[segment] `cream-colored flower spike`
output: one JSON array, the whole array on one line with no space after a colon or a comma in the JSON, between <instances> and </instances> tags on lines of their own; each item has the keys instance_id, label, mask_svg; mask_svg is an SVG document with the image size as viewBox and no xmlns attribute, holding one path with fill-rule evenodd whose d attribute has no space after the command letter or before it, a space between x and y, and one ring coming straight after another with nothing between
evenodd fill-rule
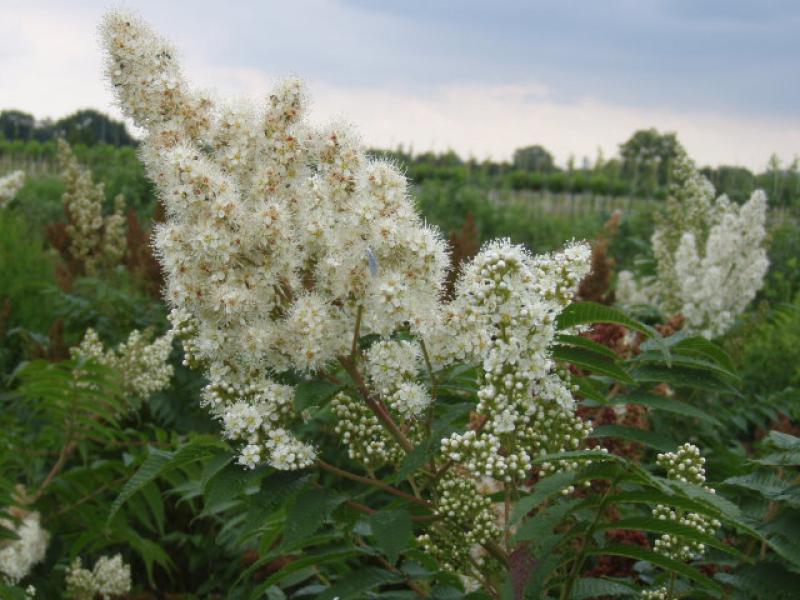
<instances>
[{"instance_id":1,"label":"cream-colored flower spike","mask_svg":"<svg viewBox=\"0 0 800 600\"><path fill-rule=\"evenodd\" d=\"M281 469L300 469L315 461L315 447L298 439L292 430L301 417L294 412L294 388L271 381L275 374L287 371L313 373L350 354L354 334L377 334L385 340L400 328L415 338L408 346L377 346L366 358L367 375L363 382L397 419L408 420L411 440L421 428L415 424L434 399L417 378L423 340L432 366L438 368L460 361L486 362L486 370L521 355L526 366L510 401L483 403L489 412L500 406L505 413L492 422L507 446L515 444L507 428L534 421L547 411L521 399L538 389L551 411L571 411L570 391L556 380L549 354L555 318L588 268L588 247L576 243L555 256L535 257L505 241L488 248L477 263L467 267L455 301L444 305L441 300L448 258L440 233L423 222L407 192L407 181L393 164L368 157L356 133L342 122L318 130L306 122L306 94L299 79L281 81L261 106L216 103L192 90L182 74L174 48L134 15L115 12L106 17L101 28L107 54L107 75L123 111L146 132L141 151L149 176L155 181L167 211L167 222L158 229L154 241L167 276L166 296L172 307L173 331L184 343L187 364L204 367L210 381L202 401L222 423L224 436L241 443L240 463L249 467L265 463ZM403 452L365 405L343 393L334 401L338 432L353 457L373 466L402 458ZM520 261L521 280L502 281L503 268L495 273L498 298L511 283L519 293L509 305L480 300L487 264L507 256ZM505 348L491 342L499 320L514 326Z\"/></svg>"}]
</instances>

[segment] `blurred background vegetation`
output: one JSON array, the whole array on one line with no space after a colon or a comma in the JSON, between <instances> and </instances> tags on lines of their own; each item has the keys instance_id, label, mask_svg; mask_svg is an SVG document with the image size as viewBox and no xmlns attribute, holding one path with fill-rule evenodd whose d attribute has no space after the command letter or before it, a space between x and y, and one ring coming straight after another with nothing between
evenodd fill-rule
<instances>
[{"instance_id":1,"label":"blurred background vegetation","mask_svg":"<svg viewBox=\"0 0 800 600\"><path fill-rule=\"evenodd\" d=\"M439 154L402 148L371 150L372 154L393 160L405 170L423 216L449 236L474 237L478 243L505 236L540 253L558 247L569 239L594 239L615 211L621 211L619 230L608 251L617 268L630 268L635 260L646 261L654 215L666 196L671 169L679 143L675 134L649 129L634 132L619 148L617 156L573 157L560 167L546 148L534 144L516 150L511 161L475 160L451 151ZM111 290L119 291L118 315L108 315L108 323L124 314L124 322L144 323L161 309L155 299L142 300L129 275L121 270L114 283L81 284L68 294L52 292L56 267L43 234L47 225L62 219L61 186L56 159L56 139L63 136L73 147L80 162L90 168L96 181L104 183L109 209L116 194L123 194L145 229L158 211L154 190L137 155L137 141L124 124L94 110L82 110L58 120L36 120L33 115L17 110L0 111L0 175L23 168L29 176L16 201L14 210L0 213L0 295L15 305L9 324L46 334L50 313L63 313L75 321L73 335L79 335L101 314L87 314L87 307ZM729 335L741 358L741 365L760 385L775 388L797 382L800 359L786 369L770 362L773 351L784 357L800 355L793 342L800 331L800 229L800 172L798 160L784 165L774 156L765 158L765 169L759 173L737 166L704 167L702 171L720 192L741 203L758 187L767 191L770 205L770 268L766 285L738 330Z\"/></svg>"}]
</instances>

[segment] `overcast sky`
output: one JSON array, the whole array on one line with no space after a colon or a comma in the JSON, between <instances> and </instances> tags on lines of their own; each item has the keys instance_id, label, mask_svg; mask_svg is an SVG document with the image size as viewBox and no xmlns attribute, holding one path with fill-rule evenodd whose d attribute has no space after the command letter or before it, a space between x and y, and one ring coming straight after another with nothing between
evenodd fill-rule
<instances>
[{"instance_id":1,"label":"overcast sky","mask_svg":"<svg viewBox=\"0 0 800 600\"><path fill-rule=\"evenodd\" d=\"M534 0L396 0L171 1L142 0L126 2L178 46L187 75L199 86L223 96L262 98L279 75L298 74L309 82L313 96L313 117L320 122L342 116L358 125L367 144L381 146L411 145L415 151L453 149L466 156L508 158L516 147L536 143L547 146L562 164L570 154L593 157L600 146L608 157L636 128L651 127L674 131L700 162L763 168L772 151L788 161L800 152L800 2L793 0L600 0L539 2ZM95 28L111 1L0 0L0 108L19 108L40 117L61 117L78 108L93 107L119 116L101 76L102 59Z\"/></svg>"}]
</instances>

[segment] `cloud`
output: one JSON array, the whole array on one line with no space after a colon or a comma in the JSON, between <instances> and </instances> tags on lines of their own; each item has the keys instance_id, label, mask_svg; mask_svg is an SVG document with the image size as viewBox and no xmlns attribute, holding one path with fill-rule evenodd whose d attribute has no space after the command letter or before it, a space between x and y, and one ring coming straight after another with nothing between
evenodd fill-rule
<instances>
[{"instance_id":1,"label":"cloud","mask_svg":"<svg viewBox=\"0 0 800 600\"><path fill-rule=\"evenodd\" d=\"M215 87L221 95L262 98L278 74L298 73L312 82L316 120L345 116L357 123L367 143L376 146L410 145L419 151L452 149L479 157L508 158L515 147L539 142L551 149L563 163L569 154L593 156L599 146L609 155L637 128L654 126L675 131L702 164L733 163L761 169L772 151L790 160L800 148L800 80L793 76L800 42L794 32L800 23L800 11L788 2L767 2L759 12L740 0L720 4L616 0L605 3L482 2L464 0L454 12L451 3L415 0L380 2L317 0L278 2L231 1L224 7L208 0L192 3L139 0L134 6L179 47L189 77L203 87ZM95 107L119 115L102 80L102 60L95 29L107 2L88 0L78 5L58 0L6 2L0 12L0 108L19 108L41 116L61 116L78 108Z\"/></svg>"}]
</instances>

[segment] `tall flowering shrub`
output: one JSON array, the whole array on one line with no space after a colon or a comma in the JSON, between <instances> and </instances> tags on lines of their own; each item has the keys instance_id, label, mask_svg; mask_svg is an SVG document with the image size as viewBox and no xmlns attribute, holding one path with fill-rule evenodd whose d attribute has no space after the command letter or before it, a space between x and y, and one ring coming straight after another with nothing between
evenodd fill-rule
<instances>
[{"instance_id":1,"label":"tall flowering shrub","mask_svg":"<svg viewBox=\"0 0 800 600\"><path fill-rule=\"evenodd\" d=\"M707 488L685 491L705 477L699 452L693 445L659 459L670 478L658 478L626 458L583 446L593 427L576 414L577 394L612 411L611 402L667 404L648 392L665 361L717 364L719 357L702 339L664 341L654 330L605 305L572 302L593 261L588 244L571 242L558 252L538 256L503 239L486 244L448 279L449 251L440 234L421 219L408 192L406 180L393 164L367 156L353 129L340 121L318 129L307 122L307 97L299 79L282 80L260 106L221 103L192 90L182 74L175 49L134 15L112 12L101 27L107 56L106 71L122 109L145 133L140 153L167 212L154 234L154 245L165 274L165 296L171 307L172 335L182 341L187 365L202 370L208 382L200 397L234 450L236 466L218 466L227 504L240 480L248 495L247 510L289 495L275 530L257 547L257 563L272 573L260 586L261 593L293 571L296 554L321 543L313 534L329 521L336 521L332 544L351 544L383 565L379 579L373 569L323 581L324 597L354 597L384 583L405 583L416 596L437 597L435 587L395 567L399 554L413 546L424 566L459 575L464 588L494 597L549 597L558 589L561 598L621 595L618 585L585 577L589 560L602 554L651 563L641 582L667 584L663 595L674 599L676 572L716 591L717 584L686 563L697 560L705 544L725 548L714 536L720 511ZM651 339L641 357L625 366L615 351L577 333L588 323L616 323ZM111 516L146 483L187 460L180 450L170 457L159 453L125 485ZM665 448L665 440L648 432L613 426L595 432L597 438L618 432L632 440ZM718 231L701 229L681 245L724 237L729 206L721 202ZM604 529L641 529L634 545L604 543ZM342 504L367 516L367 523L339 522L334 514ZM317 468L335 481L284 472ZM345 481L364 487L351 496L339 492ZM263 477L266 496L250 494ZM673 480L673 466L694 476ZM364 535L374 539L381 553L369 551ZM660 536L652 551L644 530ZM260 515L234 522L265 523Z\"/></svg>"},{"instance_id":2,"label":"tall flowering shrub","mask_svg":"<svg viewBox=\"0 0 800 600\"><path fill-rule=\"evenodd\" d=\"M536 453L578 447L588 428L574 416L574 399L567 374L558 370L548 351L555 335L555 318L570 301L588 269L590 254L586 244L571 244L559 254L536 256L503 240L488 244L461 272L452 301L443 300L448 254L439 232L422 222L407 191L407 181L392 163L367 157L354 130L341 122L317 130L306 121L307 98L300 80L288 79L278 85L262 107L218 104L191 90L178 65L175 50L133 15L113 13L103 23L108 75L123 111L147 132L142 147L143 160L165 203L168 218L155 234L155 244L167 275L166 291L176 335L183 340L188 364L204 368L209 381L202 401L221 422L225 437L240 442L240 463L252 467L265 462L281 470L313 466L317 456L316 439L301 439L296 431L303 418L294 408L294 390L283 373L320 374L337 364L356 385L359 395L345 390L333 400L339 434L351 457L370 469L399 462L421 437L434 402L432 380L423 373L466 361L480 364L480 391L473 429L444 438L440 455L449 472L438 479L442 535L433 530L423 541L433 547L449 545L448 554L466 564L471 547L499 536L484 483L498 488L525 481ZM467 526L474 532L459 540L447 538L445 521L454 528ZM365 335L379 338L365 353L358 342Z\"/></svg>"},{"instance_id":3,"label":"tall flowering shrub","mask_svg":"<svg viewBox=\"0 0 800 600\"><path fill-rule=\"evenodd\" d=\"M767 200L763 191L757 190L741 207L734 204L724 195L717 197L713 185L699 173L690 158L683 152L676 158L670 195L665 212L658 223L651 241L657 268L656 276L639 280L629 271L620 271L617 292L618 300L625 305L652 304L668 315L680 313L686 318L686 328L709 338L719 337L729 329L737 315L744 311L761 287L768 267L765 245Z\"/></svg>"}]
</instances>

